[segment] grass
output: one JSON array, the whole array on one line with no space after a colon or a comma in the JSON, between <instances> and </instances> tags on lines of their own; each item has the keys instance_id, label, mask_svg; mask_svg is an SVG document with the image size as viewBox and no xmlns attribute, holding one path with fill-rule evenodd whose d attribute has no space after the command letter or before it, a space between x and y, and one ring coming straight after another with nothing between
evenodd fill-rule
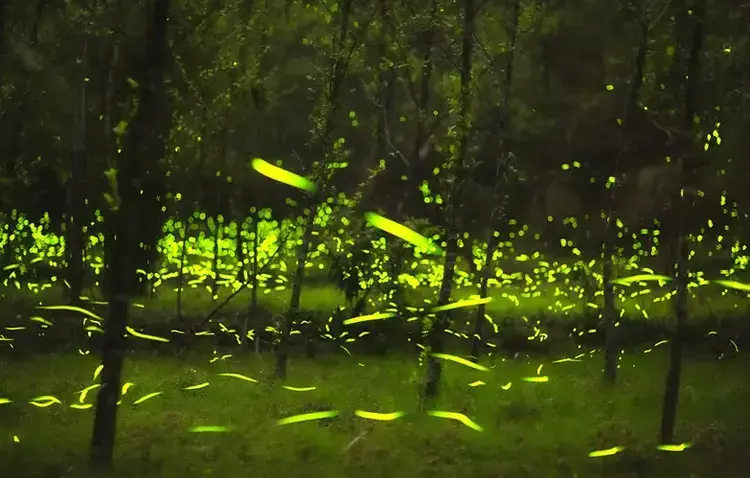
<instances>
[{"instance_id":1,"label":"grass","mask_svg":"<svg viewBox=\"0 0 750 478\"><path fill-rule=\"evenodd\" d=\"M491 288L489 296L493 299L487 306L487 313L497 318L548 315L563 317L581 316L586 308L578 292L555 284L542 284L535 293L530 293L521 286L513 285ZM688 310L691 320L702 320L712 317L734 317L750 315L750 302L741 296L716 286L707 285L694 290L688 302ZM673 315L673 305L671 300L659 300L671 291L668 285L662 288L649 287L650 293L618 300L617 306L624 309L626 316L662 321L671 319ZM347 304L343 293L331 284L320 283L303 286L301 303L303 310L327 313ZM177 294L173 287L161 286L154 297L137 298L134 302L143 306L134 310L134 317L144 316L153 321L175 318L176 314ZM216 299L203 287L186 287L183 292L183 314L189 317L205 317L233 291L228 287L221 288ZM48 305L65 303L61 287L55 285L36 294L24 289L5 288L0 296L7 303L43 304ZM279 290L269 288L259 291L259 307L270 314L281 314L287 309L291 292L290 288ZM242 314L248 309L250 289L234 297L222 311L222 315ZM406 290L408 302L416 306L424 304L424 300L435 301L435 291L428 289ZM462 287L455 290L452 296L453 300L465 299L477 293L476 288ZM103 300L99 290L87 290L83 294L94 299ZM627 290L628 296L646 288L633 287ZM601 308L603 303L601 294L594 299ZM388 307L382 304L370 307L370 311Z\"/></svg>"},{"instance_id":2,"label":"grass","mask_svg":"<svg viewBox=\"0 0 750 478\"><path fill-rule=\"evenodd\" d=\"M485 429L481 433L452 420L427 416L418 412L417 381L422 372L412 358L321 357L315 360L291 360L288 386L317 388L304 392L286 390L265 379L272 371L272 356L238 356L212 362L208 356L193 355L180 359L139 355L126 360L123 380L133 382L120 407L116 451L116 476L161 477L200 476L245 477L425 476L516 477L746 477L750 419L745 410L750 396L747 355L728 362L687 360L683 379L676 438L694 445L681 453L656 451L663 378L666 372L666 357L658 352L623 356L618 386L611 390L600 383L601 358L597 353L580 363L545 363L540 373L550 377L547 383L524 383L520 377L537 375L538 363L506 360L490 364L490 372L481 372L456 364L446 363L442 393L435 409L462 413ZM91 384L98 361L91 356L61 355L0 362L0 396L14 401L0 406L0 463L6 464L3 476L45 477L82 476L92 425L93 411L68 408L79 400L76 393ZM276 426L279 418L324 409L340 410L339 417L323 421ZM353 415L356 409L377 412L407 411L405 417L389 422L366 420ZM27 402L39 395L56 395L64 404L38 409ZM625 451L602 458L588 458L589 451L625 446ZM190 433L190 427L208 425L230 427L224 433ZM222 372L240 373L259 380L258 384L217 375ZM159 390L164 394L133 406L135 399ZM211 385L198 391L183 391L184 387L206 382ZM92 390L85 401L92 404L96 394ZM478 379L486 385L470 387Z\"/></svg>"}]
</instances>

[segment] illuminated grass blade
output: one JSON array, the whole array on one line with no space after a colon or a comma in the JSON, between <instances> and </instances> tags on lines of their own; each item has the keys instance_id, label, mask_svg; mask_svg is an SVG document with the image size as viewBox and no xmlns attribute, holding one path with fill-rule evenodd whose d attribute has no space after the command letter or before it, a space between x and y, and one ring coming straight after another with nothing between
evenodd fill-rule
<instances>
[{"instance_id":1,"label":"illuminated grass blade","mask_svg":"<svg viewBox=\"0 0 750 478\"><path fill-rule=\"evenodd\" d=\"M286 385L282 387L287 390L298 392L304 392L316 390L316 387L312 386L313 387L298 387L286 386Z\"/></svg>"},{"instance_id":2,"label":"illuminated grass blade","mask_svg":"<svg viewBox=\"0 0 750 478\"><path fill-rule=\"evenodd\" d=\"M7 398L1 398L0 396L0 405L12 403L12 400L11 400Z\"/></svg>"},{"instance_id":3,"label":"illuminated grass blade","mask_svg":"<svg viewBox=\"0 0 750 478\"><path fill-rule=\"evenodd\" d=\"M510 389L512 385L512 382L508 382L507 384L501 386L502 389L506 391Z\"/></svg>"},{"instance_id":4,"label":"illuminated grass blade","mask_svg":"<svg viewBox=\"0 0 750 478\"><path fill-rule=\"evenodd\" d=\"M251 161L251 167L259 173L269 178L296 188L311 192L315 191L316 187L314 183L308 179L279 167L275 166L260 158L256 158Z\"/></svg>"},{"instance_id":5,"label":"illuminated grass blade","mask_svg":"<svg viewBox=\"0 0 750 478\"><path fill-rule=\"evenodd\" d=\"M611 281L611 283L621 285L627 286L637 282L659 281L666 282L673 280L673 278L668 276L655 274L640 274L627 277L616 279Z\"/></svg>"},{"instance_id":6,"label":"illuminated grass blade","mask_svg":"<svg viewBox=\"0 0 750 478\"><path fill-rule=\"evenodd\" d=\"M231 431L229 427L221 426L194 426L189 429L189 432L196 433L219 433Z\"/></svg>"},{"instance_id":7,"label":"illuminated grass blade","mask_svg":"<svg viewBox=\"0 0 750 478\"><path fill-rule=\"evenodd\" d=\"M537 376L535 377L523 377L520 379L527 382L536 383L544 383L549 381L549 377L547 376Z\"/></svg>"},{"instance_id":8,"label":"illuminated grass blade","mask_svg":"<svg viewBox=\"0 0 750 478\"><path fill-rule=\"evenodd\" d=\"M84 410L82 409L88 409L93 407L93 404L89 403L87 404L71 404L70 407L71 408Z\"/></svg>"},{"instance_id":9,"label":"illuminated grass blade","mask_svg":"<svg viewBox=\"0 0 750 478\"><path fill-rule=\"evenodd\" d=\"M349 325L357 323L365 322L370 321L381 320L391 318L396 315L392 313L375 313L373 314L365 315L347 319L343 321L343 325Z\"/></svg>"},{"instance_id":10,"label":"illuminated grass blade","mask_svg":"<svg viewBox=\"0 0 750 478\"><path fill-rule=\"evenodd\" d=\"M355 415L361 418L380 421L389 421L397 419L403 417L406 412L400 411L389 413L383 413L369 412L361 410L356 410Z\"/></svg>"},{"instance_id":11,"label":"illuminated grass blade","mask_svg":"<svg viewBox=\"0 0 750 478\"><path fill-rule=\"evenodd\" d=\"M135 331L132 327L126 326L126 331L135 337L143 339L155 341L168 343L170 339L146 334Z\"/></svg>"},{"instance_id":12,"label":"illuminated grass blade","mask_svg":"<svg viewBox=\"0 0 750 478\"><path fill-rule=\"evenodd\" d=\"M405 226L397 222L391 220L372 212L366 212L365 217L366 221L378 228L405 241L428 251L438 252L441 250L427 238Z\"/></svg>"},{"instance_id":13,"label":"illuminated grass blade","mask_svg":"<svg viewBox=\"0 0 750 478\"><path fill-rule=\"evenodd\" d=\"M683 443L678 445L671 445L667 444L663 445L658 445L656 448L661 451L680 452L684 451L692 446L691 443Z\"/></svg>"},{"instance_id":14,"label":"illuminated grass blade","mask_svg":"<svg viewBox=\"0 0 750 478\"><path fill-rule=\"evenodd\" d=\"M161 395L164 392L153 392L142 397L133 402L133 405L137 405L157 396Z\"/></svg>"},{"instance_id":15,"label":"illuminated grass blade","mask_svg":"<svg viewBox=\"0 0 750 478\"><path fill-rule=\"evenodd\" d=\"M617 446L608 449L592 451L587 455L592 458L598 457L611 456L616 454L624 450L626 448Z\"/></svg>"},{"instance_id":16,"label":"illuminated grass blade","mask_svg":"<svg viewBox=\"0 0 750 478\"><path fill-rule=\"evenodd\" d=\"M200 390L209 386L209 382L205 382L203 383L183 388L183 390L188 391Z\"/></svg>"},{"instance_id":17,"label":"illuminated grass blade","mask_svg":"<svg viewBox=\"0 0 750 478\"><path fill-rule=\"evenodd\" d=\"M277 421L277 425L284 425L303 422L308 421L312 421L335 417L339 414L339 411L333 410L325 411L302 414L292 416L281 419Z\"/></svg>"},{"instance_id":18,"label":"illuminated grass blade","mask_svg":"<svg viewBox=\"0 0 750 478\"><path fill-rule=\"evenodd\" d=\"M446 360L452 361L471 368L482 371L488 371L488 368L478 364L476 364L466 359L452 355L448 354L438 353L432 353L431 356L441 359Z\"/></svg>"},{"instance_id":19,"label":"illuminated grass blade","mask_svg":"<svg viewBox=\"0 0 750 478\"><path fill-rule=\"evenodd\" d=\"M468 427L473 429L477 431L483 431L483 428L481 426L474 422L465 415L461 413L456 412L436 411L427 411L428 415L441 418L445 418L455 420L460 422Z\"/></svg>"},{"instance_id":20,"label":"illuminated grass blade","mask_svg":"<svg viewBox=\"0 0 750 478\"><path fill-rule=\"evenodd\" d=\"M714 283L723 286L723 287L750 293L750 284L735 281L727 280L715 280Z\"/></svg>"},{"instance_id":21,"label":"illuminated grass blade","mask_svg":"<svg viewBox=\"0 0 750 478\"><path fill-rule=\"evenodd\" d=\"M438 312L450 310L477 305L490 303L492 299L489 297L485 298L471 299L461 300L448 304L442 306L438 306L432 309L432 312Z\"/></svg>"},{"instance_id":22,"label":"illuminated grass blade","mask_svg":"<svg viewBox=\"0 0 750 478\"><path fill-rule=\"evenodd\" d=\"M38 306L37 309L48 310L64 310L78 312L83 314L89 317L103 322L104 320L103 318L92 312L82 308L74 306L62 305L54 305L52 306Z\"/></svg>"},{"instance_id":23,"label":"illuminated grass blade","mask_svg":"<svg viewBox=\"0 0 750 478\"><path fill-rule=\"evenodd\" d=\"M484 381L479 380L474 382L473 382L469 384L469 387L475 387L483 385L486 385Z\"/></svg>"},{"instance_id":24,"label":"illuminated grass blade","mask_svg":"<svg viewBox=\"0 0 750 478\"><path fill-rule=\"evenodd\" d=\"M94 374L93 375L93 380L96 380L99 375L103 369L104 368L103 365L99 365L95 370Z\"/></svg>"},{"instance_id":25,"label":"illuminated grass blade","mask_svg":"<svg viewBox=\"0 0 750 478\"><path fill-rule=\"evenodd\" d=\"M241 374L233 373L219 373L218 375L226 377L230 377L235 378L254 383L257 383L258 381L254 379Z\"/></svg>"}]
</instances>

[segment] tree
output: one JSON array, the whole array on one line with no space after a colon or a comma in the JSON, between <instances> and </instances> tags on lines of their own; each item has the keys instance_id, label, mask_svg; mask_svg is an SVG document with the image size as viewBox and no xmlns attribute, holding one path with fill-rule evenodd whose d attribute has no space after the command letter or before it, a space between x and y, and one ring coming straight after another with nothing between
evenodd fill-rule
<instances>
[{"instance_id":1,"label":"tree","mask_svg":"<svg viewBox=\"0 0 750 478\"><path fill-rule=\"evenodd\" d=\"M116 426L117 404L121 383L121 374L125 353L124 335L126 331L129 299L135 288L135 265L132 261L137 247L134 233L142 217L154 212L154 197L149 201L142 201L141 187L149 173L153 175L158 174L158 163L164 153L165 114L168 110L164 84L164 74L167 61L167 23L169 16L170 0L153 0L148 9L148 25L143 60L137 75L139 86L139 108L129 128L125 152L118 164L117 184L120 202L113 206L114 212L111 217L113 234L108 240L113 243L108 256L109 294L110 306L109 317L106 321L102 354L101 386L98 392L91 446L90 459L92 465L105 468L110 467L112 463Z\"/></svg>"},{"instance_id":2,"label":"tree","mask_svg":"<svg viewBox=\"0 0 750 478\"><path fill-rule=\"evenodd\" d=\"M484 261L479 279L479 297L487 297L489 280L494 276L495 267L493 259L497 244L497 226L504 217L509 194L507 190L510 180L512 153L506 150L505 140L510 133L510 102L521 11L520 0L512 0L510 19L508 27L508 56L505 68L505 75L502 88L503 100L496 115L499 119L497 129L497 149L495 161L495 168L493 194L493 203L490 207L490 212L485 242ZM483 302L477 308L475 317L470 356L477 363L480 355L482 327L485 321L486 306Z\"/></svg>"},{"instance_id":3,"label":"tree","mask_svg":"<svg viewBox=\"0 0 750 478\"><path fill-rule=\"evenodd\" d=\"M307 257L313 237L315 221L320 203L326 198L329 192L335 165L342 158L344 141L332 137L334 114L338 111L341 91L355 49L361 44L361 39L355 36L353 4L352 0L344 0L335 4L335 17L329 13L324 17L330 22L334 17L338 22L338 31L329 39L323 41L331 47L327 57L323 57L323 87L321 96L315 110L311 116L315 140L323 148L324 160L313 164L313 176L317 185L317 192L307 198L304 204L304 222L302 226L302 238L297 247L296 256L296 263L292 285L292 291L289 305L283 317L276 345L275 377L285 380L289 353L289 340L293 321L299 313ZM366 32L366 26L360 28Z\"/></svg>"},{"instance_id":4,"label":"tree","mask_svg":"<svg viewBox=\"0 0 750 478\"><path fill-rule=\"evenodd\" d=\"M450 302L457 258L459 234L458 222L460 202L463 197L463 193L470 136L470 113L469 109L471 96L472 52L474 45L474 30L475 6L473 0L464 0L462 11L462 20L461 37L462 41L460 75L461 81L457 127L457 154L451 160L449 172L451 175L446 204L446 212L448 224L443 274L437 301L438 306L444 306ZM438 312L427 334L430 354L444 353L443 332L450 322L449 312ZM430 355L427 366L427 374L423 397L426 402L433 400L438 394L443 364L436 357Z\"/></svg>"},{"instance_id":5,"label":"tree","mask_svg":"<svg viewBox=\"0 0 750 478\"><path fill-rule=\"evenodd\" d=\"M676 66L673 77L676 82L685 77L683 100L683 113L682 126L677 144L676 157L679 169L679 192L673 200L676 205L677 227L676 235L677 247L676 293L674 301L676 321L670 346L670 362L664 391L660 432L660 440L664 445L673 443L684 346L688 316L687 301L689 274L688 266L689 246L685 229L687 218L695 198L696 190L689 177L695 168L696 146L696 119L700 113L697 109L696 103L701 77L701 51L703 47L704 27L706 20L706 0L695 0L689 13L688 6L681 3L679 7L681 15L676 25L678 29L685 28L692 29L689 46L678 39L677 47L678 51L675 57ZM683 53L680 49L689 47L685 75L680 74L683 67L677 63ZM679 83L673 83L673 93L676 97L681 89Z\"/></svg>"}]
</instances>

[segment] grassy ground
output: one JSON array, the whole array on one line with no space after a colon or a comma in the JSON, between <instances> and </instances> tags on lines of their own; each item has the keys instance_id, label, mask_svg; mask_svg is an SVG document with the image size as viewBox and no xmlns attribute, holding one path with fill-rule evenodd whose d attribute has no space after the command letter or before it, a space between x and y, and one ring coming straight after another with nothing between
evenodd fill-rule
<instances>
[{"instance_id":1,"label":"grassy ground","mask_svg":"<svg viewBox=\"0 0 750 478\"><path fill-rule=\"evenodd\" d=\"M524 287L507 285L490 289L491 302L487 306L487 313L497 318L546 315L567 316L580 316L586 308L585 301L575 292L554 284L541 285L538 291L530 294L524 291ZM704 286L694 290L688 302L690 320L701 320L711 317L736 317L750 314L750 303L744 294L739 294L714 286ZM671 319L673 315L673 305L671 300L658 300L670 291L668 286L660 289L652 286L648 289L633 286L628 292L626 300L618 300L618 308L624 308L626 316L659 320ZM135 299L134 303L139 305L134 311L135 316L148 316L150 320L169 319L176 317L177 294L173 287L162 286L155 296ZM347 305L343 293L331 284L312 284L303 287L301 303L303 310L328 313L337 307ZM233 292L231 288L225 287L219 290L218 298L213 298L210 292L201 287L192 288L188 287L182 293L183 314L192 317L204 317ZM65 303L61 287L54 286L34 295L26 289L4 288L0 294L0 299L6 303L25 303L31 305L41 304L48 305ZM268 313L275 314L284 312L288 307L291 290L287 288L282 290L268 289L259 291L259 306ZM223 310L222 315L241 314L248 309L250 289L236 295ZM436 292L428 289L407 290L407 299L411 305L423 305L425 300L435 301ZM453 293L452 300L466 299L478 292L473 288L458 288ZM87 289L83 294L94 300L104 300L100 291ZM628 296L644 289L650 294ZM602 298L598 295L593 301L601 306Z\"/></svg>"},{"instance_id":2,"label":"grassy ground","mask_svg":"<svg viewBox=\"0 0 750 478\"><path fill-rule=\"evenodd\" d=\"M747 477L750 418L745 410L750 397L747 355L725 362L690 360L685 365L676 438L694 445L683 452L664 452L655 450L666 357L657 352L623 356L618 386L611 390L600 384L601 357L597 354L582 362L540 363L507 361L486 364L495 367L486 373L448 362L445 368L443 394L434 409L463 413L483 428L481 432L449 419L419 414L416 379L421 373L414 360L396 357L387 359L326 357L313 361L292 360L288 386L316 388L308 391L290 391L266 381L272 367L272 357L250 355L210 361L211 357L196 355L178 359L141 355L127 360L123 379L133 383L120 407L116 457L117 476L150 477L213 476L230 477L336 477L340 476L439 477ZM0 362L0 396L14 401L0 406L0 463L6 464L2 476L46 477L81 476L92 425L93 411L69 408L80 401L75 393L92 384L97 361L91 356L61 355ZM282 417L329 409L341 411L337 417L324 421L276 425ZM376 412L406 411L404 418L386 422L355 417L355 409ZM41 395L53 395L64 402L40 409L27 402ZM588 452L618 446L627 448L614 456L588 458ZM228 426L220 433L189 432L192 426ZM217 375L224 372L238 373L260 380L256 383ZM525 383L521 377L538 375L550 377L548 383ZM134 406L133 401L151 392L164 393ZM210 385L194 392L183 388L206 382ZM84 402L93 403L96 391L91 391ZM485 385L468 386L479 379Z\"/></svg>"}]
</instances>

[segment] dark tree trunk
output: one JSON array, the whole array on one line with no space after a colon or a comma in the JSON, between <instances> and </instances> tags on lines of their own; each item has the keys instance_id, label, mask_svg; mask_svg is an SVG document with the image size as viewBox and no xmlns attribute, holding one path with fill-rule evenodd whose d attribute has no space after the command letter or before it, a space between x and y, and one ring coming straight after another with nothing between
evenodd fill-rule
<instances>
[{"instance_id":1,"label":"dark tree trunk","mask_svg":"<svg viewBox=\"0 0 750 478\"><path fill-rule=\"evenodd\" d=\"M438 299L438 306L447 305L450 301L457 258L457 233L452 231L447 239L447 244L444 268ZM437 313L428 335L428 342L431 353L443 353L444 349L443 335L445 328L449 327L451 320L450 310ZM442 371L442 364L440 360L430 355L427 366L427 377L423 397L426 404L431 403L437 395L440 387Z\"/></svg>"},{"instance_id":2,"label":"dark tree trunk","mask_svg":"<svg viewBox=\"0 0 750 478\"><path fill-rule=\"evenodd\" d=\"M614 278L613 267L615 231L611 223L616 210L616 196L618 183L611 185L607 217L604 232L604 243L602 276L604 305L603 312L605 335L605 354L604 377L605 383L612 385L616 382L619 354L619 342L614 287L612 282ZM614 178L618 178L620 160L627 147L627 140L625 136L631 116L637 106L638 96L642 85L649 38L649 19L645 17L645 12L637 13L638 19L642 26L642 34L637 56L631 90L626 102L622 116L623 124L620 128L620 146L615 162Z\"/></svg>"},{"instance_id":3,"label":"dark tree trunk","mask_svg":"<svg viewBox=\"0 0 750 478\"><path fill-rule=\"evenodd\" d=\"M5 32L6 14L7 0L0 0L0 68L4 60L5 52Z\"/></svg>"},{"instance_id":4,"label":"dark tree trunk","mask_svg":"<svg viewBox=\"0 0 750 478\"><path fill-rule=\"evenodd\" d=\"M214 220L214 237L212 265L212 274L213 274L211 290L214 298L218 298L219 284L220 250L220 243L222 232L222 225L218 222L218 215Z\"/></svg>"},{"instance_id":5,"label":"dark tree trunk","mask_svg":"<svg viewBox=\"0 0 750 478\"><path fill-rule=\"evenodd\" d=\"M185 265L187 254L191 226L194 222L191 214L184 220L182 243L180 257L180 267L178 272L177 281L176 313L178 322L182 324L183 318L182 301L182 297L185 281Z\"/></svg>"},{"instance_id":6,"label":"dark tree trunk","mask_svg":"<svg viewBox=\"0 0 750 478\"><path fill-rule=\"evenodd\" d=\"M338 109L340 89L347 74L351 55L347 47L352 49L356 46L350 38L350 25L352 0L344 0L340 5L340 20L339 27L333 47L332 55L334 59L329 63L324 94L327 108L324 114L324 123L321 130L316 131L316 136L323 144L325 155L325 162L329 160L333 152L331 134L332 122L334 115ZM316 192L309 200L309 212L304 229L302 242L297 248L297 261L289 309L282 319L280 335L276 345L276 361L275 374L277 379L285 379L289 352L289 340L292 324L299 312L302 286L304 277L304 268L313 234L315 216L319 205L325 196L320 192ZM318 184L318 188L323 188L325 184Z\"/></svg>"},{"instance_id":7,"label":"dark tree trunk","mask_svg":"<svg viewBox=\"0 0 750 478\"><path fill-rule=\"evenodd\" d=\"M386 150L386 136L388 128L388 120L395 95L394 70L390 65L387 51L388 44L387 27L390 23L390 14L388 6L388 0L378 0L379 33L376 51L377 58L374 59L377 66L376 75L377 88L376 109L377 120L375 124L375 147L373 164L377 165L380 160L385 160Z\"/></svg>"},{"instance_id":8,"label":"dark tree trunk","mask_svg":"<svg viewBox=\"0 0 750 478\"><path fill-rule=\"evenodd\" d=\"M66 243L67 268L66 275L70 288L68 292L71 305L78 305L82 294L85 275L84 259L85 251L85 241L83 229L87 219L84 193L87 189L86 170L87 155L86 128L87 101L86 82L81 80L78 115L76 119L77 123L70 169L71 174L67 184L67 206ZM88 52L88 38L84 38L82 55L83 73L80 78L85 78L87 74Z\"/></svg>"},{"instance_id":9,"label":"dark tree trunk","mask_svg":"<svg viewBox=\"0 0 750 478\"><path fill-rule=\"evenodd\" d=\"M167 58L167 24L170 0L153 0L153 8L149 12L144 61L141 67L139 108L128 132L125 156L119 163L118 182L121 202L114 216L111 256L107 258L110 289L108 293L110 300L109 318L106 322L102 355L101 385L97 398L90 453L90 464L97 468L111 468L116 432L117 404L121 386L121 373L125 352L124 334L126 330L129 300L135 286L135 270L131 258L136 249L134 232L144 211L140 199L141 184L148 171L158 169L158 162L164 153L164 115L167 111L168 101L164 91L164 74Z\"/></svg>"},{"instance_id":10,"label":"dark tree trunk","mask_svg":"<svg viewBox=\"0 0 750 478\"><path fill-rule=\"evenodd\" d=\"M520 0L514 0L513 5L512 21L508 29L510 39L508 60L506 65L503 89L503 102L499 115L500 120L497 135L498 146L496 162L496 171L495 186L493 190L493 202L487 233L487 253L480 281L479 293L481 297L488 297L488 280L494 276L494 267L493 256L496 245L495 230L499 220L505 216L505 200L508 196L506 175L508 156L506 152L506 139L510 132L509 110L512 86L520 13ZM481 335L486 313L486 304L480 304L475 315L474 333L472 338L471 359L478 363L480 357L482 340Z\"/></svg>"},{"instance_id":11,"label":"dark tree trunk","mask_svg":"<svg viewBox=\"0 0 750 478\"><path fill-rule=\"evenodd\" d=\"M419 96L413 93L417 109L415 141L411 157L411 167L418 170L410 172L415 181L420 177L419 170L426 161L429 141L427 126L427 121L431 95L431 86L433 67L433 49L435 41L437 14L438 9L437 0L432 0L430 8L430 17L428 29L423 33L421 45L423 49L422 56L422 67L420 79ZM418 182L414 182L415 186L418 187Z\"/></svg>"},{"instance_id":12,"label":"dark tree trunk","mask_svg":"<svg viewBox=\"0 0 750 478\"><path fill-rule=\"evenodd\" d=\"M494 276L494 264L493 257L496 244L496 240L494 234L494 228L490 226L495 222L491 219L487 234L487 245L486 256L481 273L479 288L479 295L483 298L488 296L488 287L489 279ZM482 332L486 311L486 304L480 304L477 309L475 316L474 329L472 339L472 345L470 355L471 360L477 363L481 355L482 341Z\"/></svg>"},{"instance_id":13,"label":"dark tree trunk","mask_svg":"<svg viewBox=\"0 0 750 478\"><path fill-rule=\"evenodd\" d=\"M29 90L31 79L30 77L31 73L26 68L22 75L15 95L17 107L10 118L10 125L7 126L9 134L9 143L6 152L2 172L9 177L15 177L15 173L18 161L22 150L24 129L27 109L30 101ZM38 41L38 34L44 12L48 5L49 0L39 0L36 5L34 18L29 36L29 47L34 48Z\"/></svg>"},{"instance_id":14,"label":"dark tree trunk","mask_svg":"<svg viewBox=\"0 0 750 478\"><path fill-rule=\"evenodd\" d=\"M695 100L700 79L700 57L703 44L703 30L706 14L706 0L696 0L692 14L693 34L688 63L684 99L684 107L683 130L677 145L682 150L678 152L680 171L680 190L675 196L678 223L677 232L677 268L676 281L677 293L675 299L676 324L670 346L670 362L665 385L660 432L660 440L662 444L674 444L674 435L685 337L688 318L687 303L689 272L688 267L689 247L685 231L687 214L692 206L694 192L690 188L687 179L691 171L695 149L693 142L694 134L693 118L696 113Z\"/></svg>"},{"instance_id":15,"label":"dark tree trunk","mask_svg":"<svg viewBox=\"0 0 750 478\"><path fill-rule=\"evenodd\" d=\"M458 131L459 137L458 155L455 159L453 189L449 195L446 214L448 218L448 230L447 247L438 305L446 305L450 300L458 251L458 210L464 185L465 165L468 149L470 123L469 118L469 104L471 96L472 52L474 44L474 21L475 11L474 0L464 0L463 7L461 70L461 87L459 101ZM439 360L431 355L428 360L428 367L423 398L426 403L430 403L437 396L440 385L442 366ZM443 353L443 330L450 326L450 313L439 312L429 331L430 353Z\"/></svg>"},{"instance_id":16,"label":"dark tree trunk","mask_svg":"<svg viewBox=\"0 0 750 478\"><path fill-rule=\"evenodd\" d=\"M282 380L286 378L288 357L289 353L289 338L291 334L291 329L293 321L297 318L299 312L304 276L304 270L310 244L312 240L314 223L317 208L314 204L310 209L310 213L306 222L301 245L297 247L297 262L294 275L291 298L289 308L282 318L280 336L276 344L276 359L275 374L276 378Z\"/></svg>"}]
</instances>

